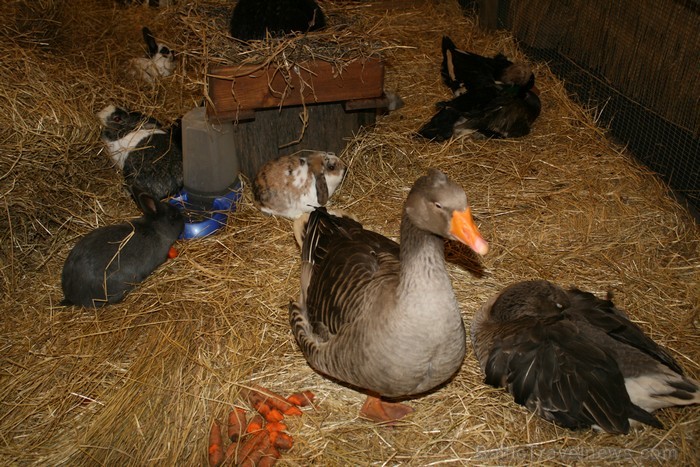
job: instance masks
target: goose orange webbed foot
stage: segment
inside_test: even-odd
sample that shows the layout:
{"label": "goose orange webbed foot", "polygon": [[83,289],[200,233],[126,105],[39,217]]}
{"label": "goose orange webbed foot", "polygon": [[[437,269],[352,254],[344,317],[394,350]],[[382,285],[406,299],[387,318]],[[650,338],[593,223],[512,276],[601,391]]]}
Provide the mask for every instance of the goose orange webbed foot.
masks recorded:
{"label": "goose orange webbed foot", "polygon": [[399,403],[395,403],[384,401],[377,397],[372,396],[368,396],[360,411],[360,415],[375,422],[391,426],[400,419],[412,412],[414,409],[407,405]]}

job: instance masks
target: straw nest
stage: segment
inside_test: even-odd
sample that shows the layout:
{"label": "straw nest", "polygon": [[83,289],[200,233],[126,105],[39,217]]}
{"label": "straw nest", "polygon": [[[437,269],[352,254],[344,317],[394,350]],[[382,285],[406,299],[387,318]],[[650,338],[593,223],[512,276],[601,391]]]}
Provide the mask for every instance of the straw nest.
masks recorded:
{"label": "straw nest", "polygon": [[[395,429],[381,428],[356,416],[364,396],[320,377],[309,368],[297,348],[287,324],[287,304],[298,295],[299,258],[288,220],[263,215],[252,206],[250,189],[224,229],[210,238],[179,243],[180,257],[165,264],[121,304],[97,311],[59,307],[61,264],[78,238],[92,229],[138,215],[100,143],[95,111],[113,101],[171,122],[203,98],[206,65],[224,60],[240,46],[225,36],[229,1],[182,1],[170,8],[118,7],[109,2],[50,0],[2,2],[0,96],[5,104],[0,115],[0,255],[2,303],[1,463],[6,464],[204,465],[209,425],[240,401],[240,388],[255,383],[286,393],[309,388],[317,393],[317,407],[289,424],[296,446],[282,458],[289,465],[405,464],[409,465],[458,464],[695,463],[700,433],[700,407],[661,411],[664,431],[646,428],[624,437],[565,430],[533,417],[501,391],[485,386],[471,351],[454,382],[411,403],[417,410]],[[462,47],[489,54],[500,51],[525,60],[507,33],[484,34],[456,2],[321,2],[337,30],[324,33],[324,42],[335,36],[356,54],[383,54],[387,64],[386,87],[397,90],[407,105],[354,137],[343,155],[350,166],[349,175],[333,199],[332,206],[351,210],[371,228],[396,239],[402,202],[412,182],[430,166],[441,168],[466,188],[491,253],[479,262],[462,248],[448,245],[449,269],[466,321],[487,298],[512,281],[540,277],[600,293],[613,290],[617,302],[654,338],[668,347],[692,377],[700,378],[700,334],[698,330],[700,239],[698,227],[654,175],[639,166],[596,125],[595,109],[583,109],[568,98],[561,82],[541,63],[534,63],[544,109],[530,136],[518,140],[425,142],[412,136],[447,92],[438,75],[440,37],[447,33]],[[125,61],[144,52],[139,29],[145,24],[180,54],[178,73],[153,86],[138,83],[125,72]],[[313,49],[311,39],[295,38],[288,46]],[[271,40],[260,47],[280,46]]]}

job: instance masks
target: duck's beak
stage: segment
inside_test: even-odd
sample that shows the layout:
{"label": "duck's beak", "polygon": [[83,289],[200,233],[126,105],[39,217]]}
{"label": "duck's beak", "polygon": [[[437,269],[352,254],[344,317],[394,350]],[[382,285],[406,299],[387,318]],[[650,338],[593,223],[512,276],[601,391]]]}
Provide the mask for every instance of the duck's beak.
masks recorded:
{"label": "duck's beak", "polygon": [[471,208],[468,208],[463,211],[454,211],[452,217],[450,228],[450,233],[455,238],[468,246],[477,253],[481,255],[485,255],[489,249],[488,243],[484,240],[475,224],[471,214]]}

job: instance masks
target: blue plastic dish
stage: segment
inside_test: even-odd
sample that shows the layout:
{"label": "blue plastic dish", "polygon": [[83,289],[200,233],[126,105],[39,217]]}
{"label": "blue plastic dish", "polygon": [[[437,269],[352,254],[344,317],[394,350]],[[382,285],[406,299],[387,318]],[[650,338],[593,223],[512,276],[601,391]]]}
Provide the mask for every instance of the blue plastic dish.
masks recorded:
{"label": "blue plastic dish", "polygon": [[[237,202],[239,201],[242,195],[242,186],[239,180],[231,191],[223,196],[214,199],[211,211],[202,211],[198,209],[188,209],[188,193],[184,190],[176,197],[170,199],[169,202],[177,207],[186,214],[186,220],[184,230],[179,239],[184,239],[201,238],[210,235],[226,224],[227,219],[229,212],[235,211]],[[187,220],[192,218],[193,214],[202,220],[195,221]]]}

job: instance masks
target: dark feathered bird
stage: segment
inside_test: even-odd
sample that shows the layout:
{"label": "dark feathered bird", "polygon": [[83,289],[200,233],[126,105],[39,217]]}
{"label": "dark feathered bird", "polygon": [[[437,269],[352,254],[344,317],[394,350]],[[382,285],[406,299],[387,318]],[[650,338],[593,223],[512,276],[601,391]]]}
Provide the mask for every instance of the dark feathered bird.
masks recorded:
{"label": "dark feathered bird", "polygon": [[496,84],[514,85],[529,88],[534,84],[534,75],[530,67],[524,63],[514,63],[502,54],[498,54],[493,57],[486,57],[470,52],[458,49],[454,43],[447,35],[442,38],[442,51],[443,59],[441,67],[441,74],[444,82],[453,92],[456,96],[468,91],[490,87]]}
{"label": "dark feathered bird", "polygon": [[574,288],[567,290],[547,281],[537,280],[513,284],[487,302],[475,316],[471,326],[472,343],[487,383],[497,387],[506,387],[517,402],[542,417],[567,428],[595,427],[611,433],[628,433],[632,422],[639,422],[661,429],[661,423],[651,412],[659,408],[700,403],[700,383],[684,376],[681,368],[669,353],[652,340],[608,299],[603,299]]}
{"label": "dark feathered bird", "polygon": [[500,53],[492,58],[457,49],[450,37],[444,36],[442,43],[443,60],[440,72],[444,82],[452,91],[455,96],[451,101],[437,103],[437,113],[419,129],[418,134],[428,139],[442,141],[454,136],[471,135],[476,138],[511,138],[524,136],[530,133],[531,126],[541,112],[541,104],[535,84],[535,77],[528,65],[521,63],[513,63]]}
{"label": "dark feathered bird", "polygon": [[431,140],[442,141],[453,137],[471,135],[476,138],[511,138],[524,136],[530,133],[531,126],[541,112],[541,101],[531,87],[512,85],[496,84],[466,92],[449,101],[438,103],[438,112],[418,130],[419,135]]}

